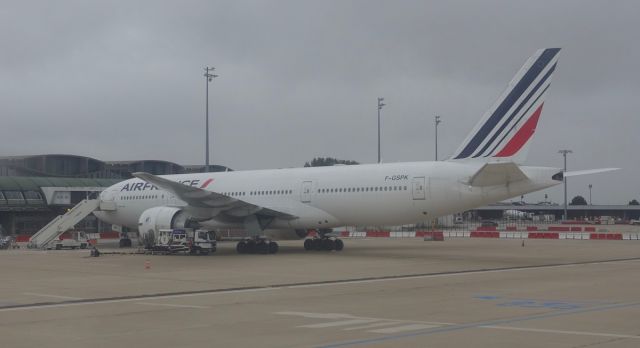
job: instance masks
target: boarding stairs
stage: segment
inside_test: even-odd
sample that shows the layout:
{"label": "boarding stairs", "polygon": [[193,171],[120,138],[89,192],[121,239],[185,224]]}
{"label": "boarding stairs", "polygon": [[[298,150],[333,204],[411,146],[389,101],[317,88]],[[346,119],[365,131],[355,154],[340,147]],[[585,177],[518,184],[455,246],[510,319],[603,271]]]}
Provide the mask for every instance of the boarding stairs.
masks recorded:
{"label": "boarding stairs", "polygon": [[47,248],[48,244],[57,238],[62,234],[73,227],[83,219],[94,211],[100,208],[102,202],[98,199],[91,200],[85,199],[76,205],[65,214],[58,216],[37,232],[31,237],[27,246],[30,248],[39,248],[43,249]]}

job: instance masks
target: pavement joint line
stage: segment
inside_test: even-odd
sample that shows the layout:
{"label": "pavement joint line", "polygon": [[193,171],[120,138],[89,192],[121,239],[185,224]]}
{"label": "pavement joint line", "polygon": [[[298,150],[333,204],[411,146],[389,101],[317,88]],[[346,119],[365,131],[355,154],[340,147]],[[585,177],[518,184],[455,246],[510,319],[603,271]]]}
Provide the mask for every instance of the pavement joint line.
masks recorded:
{"label": "pavement joint line", "polygon": [[394,275],[387,276],[332,280],[281,284],[213,289],[147,294],[82,299],[54,302],[45,302],[26,304],[17,304],[5,306],[0,306],[0,312],[24,310],[54,308],[95,304],[101,304],[125,302],[154,299],[180,298],[206,295],[251,292],[326,286],[355,284],[399,280],[452,276],[515,271],[578,266],[634,261],[639,261],[640,257],[625,258],[575,262],[494,268],[485,268],[455,271],[450,271],[416,274]]}
{"label": "pavement joint line", "polygon": [[592,312],[604,311],[612,309],[636,307],[640,306],[640,302],[634,302],[630,303],[621,303],[585,308],[566,310],[559,310],[546,313],[536,314],[504,319],[498,319],[481,322],[477,322],[434,328],[408,333],[394,335],[390,335],[367,339],[361,339],[346,341],[331,344],[316,346],[319,348],[331,348],[353,346],[360,345],[373,344],[406,338],[416,337],[445,332],[457,331],[472,328],[482,328],[498,326],[502,324],[509,324],[540,319],[544,319],[563,316],[577,314]]}

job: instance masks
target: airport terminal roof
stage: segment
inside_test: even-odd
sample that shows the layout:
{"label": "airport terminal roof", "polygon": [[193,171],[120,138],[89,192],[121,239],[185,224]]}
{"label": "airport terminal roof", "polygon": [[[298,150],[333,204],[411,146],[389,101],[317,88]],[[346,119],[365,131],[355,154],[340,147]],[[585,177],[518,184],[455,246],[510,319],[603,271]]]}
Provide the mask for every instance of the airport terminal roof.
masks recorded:
{"label": "airport terminal roof", "polygon": [[0,190],[38,190],[42,187],[108,187],[120,181],[119,179],[103,179],[81,178],[68,178],[46,177],[0,177]]}

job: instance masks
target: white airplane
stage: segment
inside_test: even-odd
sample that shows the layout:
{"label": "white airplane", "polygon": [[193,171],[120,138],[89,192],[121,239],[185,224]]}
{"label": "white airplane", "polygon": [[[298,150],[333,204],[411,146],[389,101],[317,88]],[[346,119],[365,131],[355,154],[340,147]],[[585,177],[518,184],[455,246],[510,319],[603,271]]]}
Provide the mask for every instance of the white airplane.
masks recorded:
{"label": "white airplane", "polygon": [[533,215],[532,213],[525,212],[517,210],[511,209],[509,210],[505,210],[503,213],[503,218],[510,220],[521,220],[532,219]]}
{"label": "white airplane", "polygon": [[[116,211],[98,211],[94,214],[104,221],[138,230],[142,239],[162,229],[195,227],[213,230],[224,228],[244,228],[251,237],[236,244],[238,253],[276,253],[278,244],[264,236],[275,230],[293,237],[305,238],[309,229],[319,230],[319,237],[305,240],[305,249],[342,250],[343,242],[327,235],[331,228],[348,225],[396,225],[420,222],[525,194],[563,183],[562,169],[522,165],[536,128],[553,72],[557,63],[559,48],[539,49],[520,69],[498,100],[485,114],[451,158],[445,161],[396,163],[206,173],[158,176],[146,173],[134,173],[135,178],[113,185],[101,193],[100,200],[115,202]],[[609,168],[574,173],[566,172],[565,176],[614,170]]]}

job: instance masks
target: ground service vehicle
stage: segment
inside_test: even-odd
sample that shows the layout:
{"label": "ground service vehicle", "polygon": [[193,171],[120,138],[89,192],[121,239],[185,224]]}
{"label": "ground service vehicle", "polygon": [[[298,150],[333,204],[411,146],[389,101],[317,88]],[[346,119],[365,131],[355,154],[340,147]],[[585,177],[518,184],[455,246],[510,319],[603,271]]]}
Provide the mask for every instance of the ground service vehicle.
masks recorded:
{"label": "ground service vehicle", "polygon": [[196,230],[188,228],[186,229],[160,229],[153,239],[150,234],[145,235],[145,239],[143,241],[145,249],[153,251],[168,253],[186,252],[193,254],[206,255],[216,251],[217,242],[213,232],[205,230]]}
{"label": "ground service vehicle", "polygon": [[[66,248],[73,249],[79,248],[82,249],[86,249],[88,245],[88,240],[86,235],[84,231],[71,231],[67,233],[69,234],[61,235],[58,239],[53,241],[49,244],[48,249],[54,248],[58,250]],[[66,235],[70,235],[70,238],[66,238]]]}

